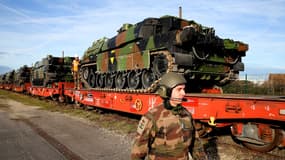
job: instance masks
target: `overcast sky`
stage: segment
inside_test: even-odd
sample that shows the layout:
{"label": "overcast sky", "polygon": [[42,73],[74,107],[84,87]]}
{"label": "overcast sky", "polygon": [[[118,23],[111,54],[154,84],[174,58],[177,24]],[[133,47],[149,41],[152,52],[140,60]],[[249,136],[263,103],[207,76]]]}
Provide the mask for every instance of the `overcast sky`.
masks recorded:
{"label": "overcast sky", "polygon": [[200,1],[190,0],[144,0],[140,1],[134,0],[106,0],[102,1],[96,0],[22,0],[0,0],[0,66],[5,66],[16,69],[26,64],[30,66],[37,61],[49,54],[56,56],[61,56],[63,50],[67,56],[73,56],[76,54],[82,56],[85,50],[91,45],[93,41],[105,36],[109,38],[115,36],[118,28],[124,23],[136,23],[148,17],[160,17],[164,15],[171,15],[178,16],[178,9],[181,5],[183,9],[183,18],[190,20],[194,20],[202,25],[215,28],[217,35],[222,38],[230,38],[236,40],[242,41],[249,44],[249,50],[243,59],[246,69],[244,73],[252,74],[277,73],[285,73],[285,0],[241,0],[237,1],[231,0],[204,0]]}

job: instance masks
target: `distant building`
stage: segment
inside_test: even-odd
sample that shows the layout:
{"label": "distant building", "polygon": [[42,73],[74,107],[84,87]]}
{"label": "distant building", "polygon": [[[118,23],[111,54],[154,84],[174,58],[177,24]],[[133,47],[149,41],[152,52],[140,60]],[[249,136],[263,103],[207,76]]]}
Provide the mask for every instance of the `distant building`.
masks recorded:
{"label": "distant building", "polygon": [[281,84],[285,85],[285,74],[269,74],[268,81],[270,84]]}
{"label": "distant building", "polygon": [[268,82],[268,84],[272,89],[273,94],[285,95],[285,74],[269,74],[268,80],[267,84]]}

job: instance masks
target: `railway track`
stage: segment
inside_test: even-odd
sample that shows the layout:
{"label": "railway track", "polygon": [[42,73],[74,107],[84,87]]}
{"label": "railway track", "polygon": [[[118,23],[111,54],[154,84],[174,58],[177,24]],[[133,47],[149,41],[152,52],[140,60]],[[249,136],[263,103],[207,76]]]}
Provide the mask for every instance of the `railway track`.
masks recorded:
{"label": "railway track", "polygon": [[[217,141],[217,145],[219,148],[219,153],[221,157],[219,158],[224,159],[223,157],[227,156],[228,159],[231,155],[231,158],[240,159],[262,160],[285,160],[285,154],[284,150],[276,149],[270,152],[264,153],[251,150],[250,150],[246,148],[241,145],[236,144],[229,142],[227,142],[220,140]],[[230,152],[233,151],[235,152]]]}

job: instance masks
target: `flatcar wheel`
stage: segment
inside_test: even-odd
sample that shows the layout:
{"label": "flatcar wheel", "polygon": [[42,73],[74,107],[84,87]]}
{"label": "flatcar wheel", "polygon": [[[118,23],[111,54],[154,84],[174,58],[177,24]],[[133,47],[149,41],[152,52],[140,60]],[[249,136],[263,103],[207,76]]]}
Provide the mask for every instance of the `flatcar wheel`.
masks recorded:
{"label": "flatcar wheel", "polygon": [[141,79],[143,88],[146,89],[150,87],[153,83],[155,81],[155,77],[154,73],[148,70],[144,70],[142,73]]}
{"label": "flatcar wheel", "polygon": [[24,93],[24,84],[20,84],[21,89]]}
{"label": "flatcar wheel", "polygon": [[264,142],[266,144],[260,145],[262,144],[256,144],[243,141],[242,142],[243,145],[248,148],[252,150],[258,151],[261,152],[268,152],[274,149],[278,145],[278,141],[279,143],[282,136],[281,130],[277,129],[270,128],[269,126],[267,127],[265,127],[259,128],[259,130],[261,138],[260,140]]}
{"label": "flatcar wheel", "polygon": [[89,85],[93,88],[97,87],[96,86],[96,77],[94,72],[90,72],[89,77],[88,75],[88,80],[87,80]]}
{"label": "flatcar wheel", "polygon": [[97,86],[101,88],[105,87],[104,86],[105,78],[104,79],[105,75],[103,74],[97,74],[96,78],[97,76],[96,80],[97,79],[96,83],[97,81]]}
{"label": "flatcar wheel", "polygon": [[74,104],[75,102],[75,108],[81,108],[82,106],[82,105],[79,101],[75,100]]}
{"label": "flatcar wheel", "polygon": [[59,96],[58,99],[60,103],[64,103],[65,101],[65,97],[63,96]]}
{"label": "flatcar wheel", "polygon": [[52,94],[51,96],[50,96],[53,101],[57,101],[58,100],[58,96]]}
{"label": "flatcar wheel", "polygon": [[126,83],[126,78],[123,73],[119,72],[118,72],[115,79],[115,84],[116,88],[121,89],[123,89]]}
{"label": "flatcar wheel", "polygon": [[128,87],[131,89],[138,89],[140,82],[140,76],[134,71],[132,71],[128,73]]}
{"label": "flatcar wheel", "polygon": [[106,88],[112,88],[113,86],[114,81],[113,78],[114,77],[111,73],[107,73],[105,77],[105,82]]}

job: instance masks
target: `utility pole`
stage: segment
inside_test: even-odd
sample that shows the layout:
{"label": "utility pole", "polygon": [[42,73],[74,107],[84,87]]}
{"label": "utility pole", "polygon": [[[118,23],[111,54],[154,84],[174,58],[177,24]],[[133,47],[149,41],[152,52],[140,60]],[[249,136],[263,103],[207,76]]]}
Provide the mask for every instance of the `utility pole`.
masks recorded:
{"label": "utility pole", "polygon": [[179,10],[179,18],[182,18],[182,7],[180,5]]}

